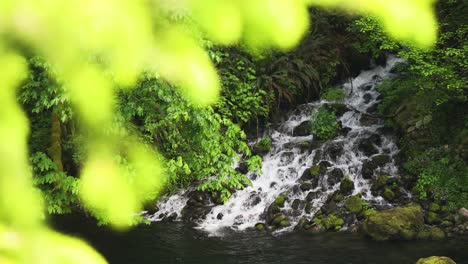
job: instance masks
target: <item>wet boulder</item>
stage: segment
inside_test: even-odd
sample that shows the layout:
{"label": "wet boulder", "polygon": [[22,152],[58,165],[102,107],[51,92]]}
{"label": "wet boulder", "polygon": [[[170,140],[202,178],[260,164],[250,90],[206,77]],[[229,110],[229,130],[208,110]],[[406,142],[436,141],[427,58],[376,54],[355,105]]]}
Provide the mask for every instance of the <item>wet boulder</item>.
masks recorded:
{"label": "wet boulder", "polygon": [[348,195],[352,193],[354,189],[354,182],[348,177],[346,177],[341,181],[340,186],[339,192],[344,195]]}
{"label": "wet boulder", "polygon": [[295,199],[292,203],[291,207],[292,207],[293,210],[298,210],[301,204],[301,200],[297,199]]}
{"label": "wet boulder", "polygon": [[363,114],[359,120],[362,126],[371,126],[379,124],[380,121],[379,118],[372,116]]}
{"label": "wet boulder", "polygon": [[373,195],[379,195],[381,192],[387,185],[388,177],[383,175],[380,176],[374,180],[371,187],[371,191]]}
{"label": "wet boulder", "polygon": [[382,197],[388,201],[390,202],[394,200],[396,197],[394,192],[389,188],[385,188],[382,194]]}
{"label": "wet boulder", "polygon": [[365,104],[369,104],[372,99],[373,98],[371,93],[365,93],[363,96],[364,102]]}
{"label": "wet boulder", "polygon": [[424,225],[424,215],[421,206],[417,205],[409,205],[402,207],[398,207],[382,211],[368,217],[362,224],[362,230],[365,234],[378,241],[405,239],[407,240],[415,238],[419,231],[423,229]]}
{"label": "wet boulder", "polygon": [[374,134],[370,136],[362,139],[358,144],[358,150],[359,150],[365,154],[363,155],[370,156],[371,156],[378,153],[378,149],[375,146],[381,145],[381,139],[379,135],[375,134]]}
{"label": "wet boulder", "polygon": [[330,195],[320,209],[320,212],[326,215],[331,214],[332,214],[338,211],[338,205],[334,198],[335,196],[335,194],[331,195]]}
{"label": "wet boulder", "polygon": [[267,223],[269,223],[273,220],[275,216],[281,212],[281,210],[279,206],[278,206],[273,202],[266,210],[264,213],[265,219]]}
{"label": "wet boulder", "polygon": [[304,208],[304,211],[308,214],[310,214],[314,208],[312,204],[311,203],[307,203]]}
{"label": "wet boulder", "polygon": [[302,192],[307,191],[313,189],[314,189],[314,184],[310,182],[303,182],[304,183],[301,183],[300,187],[301,191],[304,191]]}
{"label": "wet boulder", "polygon": [[248,166],[246,162],[245,161],[241,161],[243,162],[240,162],[238,166],[234,169],[238,172],[242,174],[247,174],[249,170],[248,171]]}
{"label": "wet boulder", "polygon": [[422,240],[441,240],[445,238],[445,232],[441,229],[437,227],[431,226],[433,227],[425,227],[421,230],[418,233],[416,237],[417,239]]}
{"label": "wet boulder", "polygon": [[320,197],[320,192],[315,192],[311,191],[313,192],[309,192],[306,197],[306,200],[309,201],[309,202],[314,200]]}
{"label": "wet boulder", "polygon": [[305,170],[300,178],[300,182],[309,182],[312,184],[309,189],[313,189],[317,187],[320,177],[324,175],[326,173],[327,167],[326,168],[323,164],[321,165],[315,165]]}
{"label": "wet boulder", "polygon": [[296,136],[307,136],[311,135],[311,122],[309,119],[308,121],[304,121],[293,129],[293,135]]}
{"label": "wet boulder", "polygon": [[329,172],[328,175],[327,182],[329,186],[333,186],[338,183],[344,178],[344,174],[341,169],[335,168]]}
{"label": "wet boulder", "polygon": [[275,205],[281,208],[285,206],[284,205],[286,198],[284,194],[280,194],[277,198],[276,196],[275,203]]}
{"label": "wet boulder", "polygon": [[364,84],[366,85],[362,85],[358,87],[360,90],[367,91],[371,90],[373,87],[373,85],[371,84]]}
{"label": "wet boulder", "polygon": [[343,146],[343,142],[331,142],[331,143],[327,145],[324,149],[324,153],[322,155],[326,156],[327,154],[332,160],[336,160],[339,156],[343,155],[344,151]]}
{"label": "wet boulder", "polygon": [[327,109],[328,109],[334,112],[338,118],[339,117],[341,116],[345,113],[352,110],[345,104],[343,103],[334,103],[332,104],[328,104],[326,105]]}
{"label": "wet boulder", "polygon": [[362,170],[362,174],[363,178],[367,179],[371,179],[373,176],[374,172],[377,168],[382,167],[391,161],[391,157],[389,155],[381,154],[382,155],[377,155],[368,160],[363,163]]}

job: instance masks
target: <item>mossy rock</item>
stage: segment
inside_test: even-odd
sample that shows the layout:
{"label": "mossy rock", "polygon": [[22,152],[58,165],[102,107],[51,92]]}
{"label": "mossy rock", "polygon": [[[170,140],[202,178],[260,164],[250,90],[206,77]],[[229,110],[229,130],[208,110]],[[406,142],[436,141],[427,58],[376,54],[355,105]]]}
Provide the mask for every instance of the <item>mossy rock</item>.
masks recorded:
{"label": "mossy rock", "polygon": [[431,236],[431,235],[428,229],[422,229],[424,230],[420,230],[417,235],[416,238],[420,240],[429,240]]}
{"label": "mossy rock", "polygon": [[437,213],[438,211],[439,213],[440,207],[437,203],[430,203],[429,206],[428,210],[431,212]]}
{"label": "mossy rock", "polygon": [[437,227],[431,227],[429,230],[430,234],[430,238],[433,240],[441,240],[445,238],[445,234],[444,231]]}
{"label": "mossy rock", "polygon": [[417,261],[416,264],[456,264],[456,262],[451,259],[447,257],[441,256],[433,256],[426,258],[422,258]]}
{"label": "mossy rock", "polygon": [[377,214],[377,211],[373,208],[369,208],[367,209],[362,212],[362,216],[365,218],[366,218],[373,215]]}
{"label": "mossy rock", "polygon": [[282,220],[279,225],[281,227],[286,227],[290,226],[290,222],[287,220]]}
{"label": "mossy rock", "polygon": [[304,182],[300,184],[300,188],[303,192],[306,191],[310,190],[314,188],[313,184],[309,182]]}
{"label": "mossy rock", "polygon": [[395,198],[395,194],[391,189],[387,188],[385,188],[384,193],[383,191],[382,197],[388,201],[393,201]]}
{"label": "mossy rock", "polygon": [[453,224],[452,222],[448,220],[443,220],[445,221],[442,221],[440,225],[443,227],[446,227],[444,228],[452,226]]}
{"label": "mossy rock", "polygon": [[270,152],[272,148],[272,139],[269,137],[265,137],[267,138],[263,138],[257,143],[252,146],[252,154],[263,156]]}
{"label": "mossy rock", "polygon": [[310,203],[308,203],[306,204],[304,209],[307,214],[310,214],[311,213],[313,209],[313,205]]}
{"label": "mossy rock", "polygon": [[259,223],[255,224],[255,227],[257,231],[264,231],[265,229],[265,225],[262,223]]}
{"label": "mossy rock", "polygon": [[351,194],[354,189],[354,182],[348,177],[346,177],[341,181],[340,186],[340,193],[346,195],[347,195]]}
{"label": "mossy rock", "polygon": [[374,182],[371,188],[375,191],[384,189],[384,188],[387,184],[388,178],[387,176],[379,176]]}
{"label": "mossy rock", "polygon": [[408,205],[408,206],[392,208],[375,214],[370,216],[364,221],[362,225],[363,232],[375,240],[381,241],[386,240],[409,239],[413,239],[416,235],[424,227],[424,217],[422,209],[419,205]]}
{"label": "mossy rock", "polygon": [[322,219],[324,225],[327,230],[336,230],[336,226],[337,228],[339,226],[341,230],[341,226],[343,226],[344,222],[344,220],[337,215],[335,214],[331,214]]}
{"label": "mossy rock", "polygon": [[362,200],[359,196],[355,195],[356,196],[352,196],[346,199],[344,203],[344,206],[349,212],[357,214],[357,213],[361,212],[363,206],[362,205]]}
{"label": "mossy rock", "polygon": [[284,207],[285,199],[285,195],[282,194],[278,196],[275,200],[275,204],[279,207],[281,208]]}
{"label": "mossy rock", "polygon": [[432,224],[437,224],[441,222],[441,220],[437,213],[432,212],[428,212],[426,218],[427,223]]}
{"label": "mossy rock", "polygon": [[335,202],[339,202],[343,200],[344,199],[344,195],[339,193],[336,193],[333,198],[333,199]]}
{"label": "mossy rock", "polygon": [[313,177],[317,177],[324,174],[326,171],[326,167],[324,166],[319,165],[315,165],[313,166],[309,169],[309,171],[311,176]]}
{"label": "mossy rock", "polygon": [[280,225],[283,220],[286,220],[286,217],[282,214],[277,214],[279,215],[275,216],[271,223],[271,225],[277,226],[281,226]]}
{"label": "mossy rock", "polygon": [[291,204],[292,209],[297,210],[298,210],[301,203],[302,202],[298,199],[296,199],[292,202],[292,206]]}
{"label": "mossy rock", "polygon": [[440,212],[443,213],[449,213],[450,211],[448,206],[440,206]]}

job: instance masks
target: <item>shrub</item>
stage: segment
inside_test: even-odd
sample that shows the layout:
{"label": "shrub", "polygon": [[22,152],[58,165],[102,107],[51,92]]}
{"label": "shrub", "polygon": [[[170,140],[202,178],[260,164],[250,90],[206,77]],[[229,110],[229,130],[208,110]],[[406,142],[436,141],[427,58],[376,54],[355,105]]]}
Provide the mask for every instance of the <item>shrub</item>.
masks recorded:
{"label": "shrub", "polygon": [[328,88],[322,93],[321,98],[328,101],[343,101],[345,97],[345,93],[344,90],[337,88]]}
{"label": "shrub", "polygon": [[334,137],[338,134],[339,127],[335,113],[331,111],[324,108],[320,108],[312,117],[312,124],[311,128],[312,132],[317,138],[322,139],[330,139]]}
{"label": "shrub", "polygon": [[465,206],[468,202],[468,184],[467,169],[463,161],[459,158],[451,154],[441,148],[429,150],[410,159],[405,165],[405,169],[409,172],[417,176],[417,180],[415,188],[420,199],[425,200],[431,198],[439,202],[447,202],[449,209],[454,209]]}

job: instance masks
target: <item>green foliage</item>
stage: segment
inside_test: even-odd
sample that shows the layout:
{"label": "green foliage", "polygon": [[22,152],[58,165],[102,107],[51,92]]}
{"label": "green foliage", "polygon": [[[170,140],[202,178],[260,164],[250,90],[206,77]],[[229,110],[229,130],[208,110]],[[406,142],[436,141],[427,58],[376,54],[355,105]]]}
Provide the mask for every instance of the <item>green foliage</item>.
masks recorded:
{"label": "green foliage", "polygon": [[457,157],[443,149],[432,149],[410,159],[405,165],[405,169],[411,173],[417,175],[417,182],[415,188],[420,198],[424,200],[430,198],[442,203],[446,202],[451,210],[468,205],[468,171],[463,161]]}
{"label": "green foliage", "polygon": [[343,89],[335,88],[328,88],[322,93],[321,98],[328,101],[343,101],[345,97],[345,94]]}
{"label": "green foliage", "polygon": [[50,64],[40,57],[33,57],[28,61],[29,67],[29,71],[28,78],[23,82],[18,95],[19,102],[26,106],[31,113],[37,114],[51,110],[58,114],[62,122],[69,120],[73,117],[73,113],[68,96],[65,93],[61,84],[56,80],[57,78]]}
{"label": "green foliage", "polygon": [[386,80],[382,83],[376,87],[377,91],[382,95],[383,99],[378,106],[378,111],[382,114],[391,114],[395,113],[401,102],[413,95],[417,92],[417,88],[415,87],[413,78],[408,78],[404,77],[398,77],[394,79]]}
{"label": "green foliage", "polygon": [[265,155],[271,151],[272,147],[272,139],[269,137],[265,137],[263,138],[252,146],[252,153],[256,155],[261,155],[259,156]]}
{"label": "green foliage", "polygon": [[219,52],[218,59],[218,66],[221,77],[222,91],[222,95],[215,108],[222,116],[231,119],[234,123],[241,124],[247,123],[256,120],[260,117],[264,118],[268,116],[270,109],[271,99],[271,93],[259,87],[257,73],[255,69],[255,65],[250,57],[239,52],[231,51],[226,52]]}
{"label": "green foliage", "polygon": [[[166,160],[165,166],[169,179],[169,188],[184,187],[196,180],[204,180],[199,189],[220,193],[223,200],[227,200],[230,196],[232,189],[241,189],[250,183],[246,176],[239,173],[232,167],[233,160],[239,160],[239,154],[244,155],[248,159],[251,153],[245,141],[246,137],[243,131],[229,119],[217,113],[211,107],[203,108],[195,107],[185,99],[168,84],[146,73],[141,79],[136,90],[124,90],[120,93],[118,106],[123,122],[130,122],[136,132],[149,143],[156,145]],[[250,169],[259,168],[258,157],[247,161]]]}
{"label": "green foliage", "polygon": [[314,113],[311,120],[312,122],[311,129],[313,134],[320,139],[330,139],[338,135],[339,126],[337,120],[335,113],[325,108],[321,108],[316,112]]}
{"label": "green foliage", "polygon": [[337,215],[335,214],[331,214],[327,216],[322,219],[324,225],[327,230],[340,230],[342,227],[344,223],[344,220]]}
{"label": "green foliage", "polygon": [[375,17],[369,16],[365,16],[354,21],[348,29],[349,31],[354,33],[358,35],[359,40],[353,43],[354,47],[360,52],[370,54],[372,58],[377,58],[381,56],[386,52],[394,52],[402,46],[398,42],[392,39],[385,33],[381,23]]}
{"label": "green foliage", "polygon": [[34,176],[33,180],[36,187],[40,188],[44,199],[47,211],[50,214],[59,214],[70,213],[78,204],[78,189],[79,179],[65,174],[64,172],[58,172],[54,163],[47,155],[41,152],[38,152],[31,156],[31,161],[33,168],[33,172]]}

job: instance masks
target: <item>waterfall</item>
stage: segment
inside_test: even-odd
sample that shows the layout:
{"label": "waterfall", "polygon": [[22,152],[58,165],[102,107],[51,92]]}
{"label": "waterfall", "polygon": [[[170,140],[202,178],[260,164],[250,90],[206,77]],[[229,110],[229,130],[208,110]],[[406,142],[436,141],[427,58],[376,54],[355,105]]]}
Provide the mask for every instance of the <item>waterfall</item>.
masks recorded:
{"label": "waterfall", "polygon": [[[291,226],[280,230],[290,231],[300,219],[305,217],[311,219],[325,202],[329,196],[339,189],[340,179],[345,175],[354,182],[353,194],[362,193],[362,199],[370,203],[384,205],[388,203],[380,196],[371,193],[371,178],[375,176],[375,171],[367,172],[363,170],[364,164],[373,158],[385,156],[387,160],[376,171],[391,178],[399,175],[395,160],[398,149],[392,137],[381,132],[384,121],[371,115],[379,101],[379,94],[375,88],[383,80],[391,76],[391,68],[403,60],[390,55],[385,66],[378,66],[362,73],[351,81],[340,85],[346,95],[343,103],[346,107],[339,119],[344,131],[341,135],[330,140],[313,145],[318,142],[313,135],[294,135],[295,128],[311,119],[312,114],[321,107],[338,103],[323,100],[301,105],[288,116],[287,120],[275,129],[271,129],[266,135],[272,138],[273,146],[271,151],[263,157],[262,172],[259,176],[253,173],[247,174],[253,185],[234,193],[226,204],[213,206],[208,214],[196,224],[199,228],[213,234],[224,229],[244,230],[252,227],[257,223],[265,221],[266,210],[281,193],[286,196],[284,206],[281,210],[288,215]],[[188,198],[181,193],[162,200],[158,206],[160,210],[157,214],[180,214]],[[319,180],[317,186],[311,189],[304,188],[300,180],[305,170],[321,162],[327,165],[327,170]],[[364,151],[362,146],[366,146],[373,151]],[[156,215],[149,219],[158,221]],[[304,149],[304,145],[313,147]],[[307,205],[309,210],[303,210]]]}

